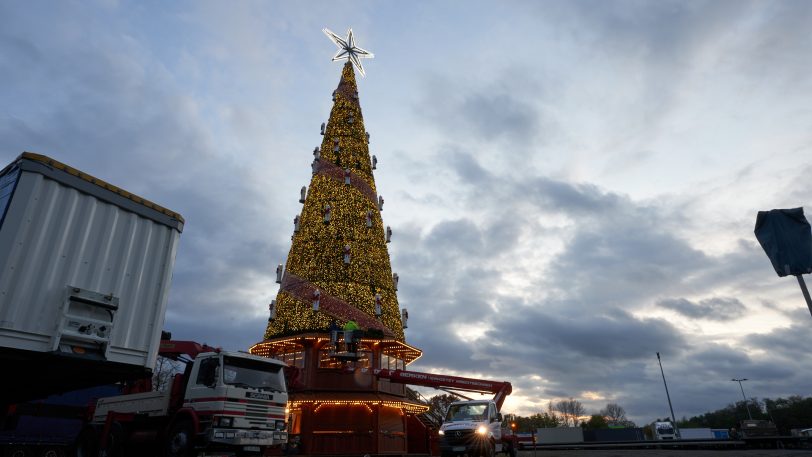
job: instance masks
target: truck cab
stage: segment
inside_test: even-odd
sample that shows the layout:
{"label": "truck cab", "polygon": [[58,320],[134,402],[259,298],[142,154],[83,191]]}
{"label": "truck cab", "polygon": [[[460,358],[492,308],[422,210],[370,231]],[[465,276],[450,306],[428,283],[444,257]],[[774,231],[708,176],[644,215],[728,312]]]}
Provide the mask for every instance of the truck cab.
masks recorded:
{"label": "truck cab", "polygon": [[440,439],[440,449],[443,457],[466,454],[470,456],[474,455],[491,456],[498,452],[506,452],[508,449],[503,449],[502,436],[502,415],[498,412],[495,401],[459,401],[451,404],[439,431]]}
{"label": "truck cab", "polygon": [[287,442],[285,410],[288,398],[283,369],[285,364],[278,360],[254,356],[243,352],[216,351],[199,353],[187,367],[184,374],[175,375],[171,388],[164,392],[144,392],[99,399],[97,403],[93,422],[102,432],[102,449],[114,443],[125,443],[130,436],[143,436],[144,432],[152,432],[168,456],[186,456],[212,452],[241,454],[260,453],[271,447],[279,446]]}
{"label": "truck cab", "polygon": [[652,430],[655,440],[673,440],[677,439],[675,429],[671,422],[654,422],[652,425]]}

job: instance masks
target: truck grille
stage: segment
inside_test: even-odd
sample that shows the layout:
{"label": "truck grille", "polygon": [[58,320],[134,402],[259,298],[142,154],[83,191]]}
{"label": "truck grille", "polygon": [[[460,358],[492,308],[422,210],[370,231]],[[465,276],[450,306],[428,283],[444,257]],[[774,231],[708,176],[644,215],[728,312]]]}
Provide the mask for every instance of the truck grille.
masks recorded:
{"label": "truck grille", "polygon": [[474,430],[451,430],[445,432],[445,439],[448,444],[455,445],[459,444],[462,445],[469,443],[473,439],[475,434]]}
{"label": "truck grille", "polygon": [[246,404],[246,418],[249,423],[254,426],[271,427],[269,418],[270,410],[267,406],[252,404]]}
{"label": "truck grille", "polygon": [[245,410],[244,420],[248,423],[250,428],[254,428],[273,429],[275,421],[268,416],[272,413],[269,404],[261,401],[247,400],[241,401],[226,401],[226,409],[238,411]]}

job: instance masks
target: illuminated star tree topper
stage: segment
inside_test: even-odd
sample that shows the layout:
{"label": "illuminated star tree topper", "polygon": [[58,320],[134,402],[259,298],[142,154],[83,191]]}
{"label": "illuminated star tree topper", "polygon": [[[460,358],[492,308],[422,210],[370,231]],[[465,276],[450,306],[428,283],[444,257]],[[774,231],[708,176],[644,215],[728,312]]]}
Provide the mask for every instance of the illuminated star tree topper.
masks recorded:
{"label": "illuminated star tree topper", "polygon": [[372,53],[356,46],[355,43],[352,28],[348,29],[347,35],[347,39],[342,38],[325,27],[322,31],[335,43],[339,50],[332,60],[333,61],[342,60],[346,59],[351,61],[356,67],[362,76],[365,77],[365,73],[361,63],[360,59],[365,58],[371,58],[375,57]]}

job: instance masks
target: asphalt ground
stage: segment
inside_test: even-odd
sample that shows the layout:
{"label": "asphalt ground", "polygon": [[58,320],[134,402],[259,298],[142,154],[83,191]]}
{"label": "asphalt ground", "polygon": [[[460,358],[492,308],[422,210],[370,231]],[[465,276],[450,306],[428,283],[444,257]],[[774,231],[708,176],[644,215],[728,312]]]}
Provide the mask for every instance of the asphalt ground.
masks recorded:
{"label": "asphalt ground", "polygon": [[727,457],[812,457],[812,450],[808,449],[794,450],[765,449],[749,450],[736,449],[722,450],[694,450],[690,449],[678,450],[644,449],[646,450],[535,450],[519,451],[518,457],[714,457],[718,456]]}

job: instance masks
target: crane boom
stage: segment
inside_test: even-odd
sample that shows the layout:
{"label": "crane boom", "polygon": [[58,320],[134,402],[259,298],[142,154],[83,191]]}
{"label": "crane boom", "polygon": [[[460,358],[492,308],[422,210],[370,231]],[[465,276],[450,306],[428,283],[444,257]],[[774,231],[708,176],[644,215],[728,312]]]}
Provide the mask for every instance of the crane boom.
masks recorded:
{"label": "crane boom", "polygon": [[194,359],[199,354],[207,352],[220,352],[220,348],[217,348],[191,341],[165,340],[160,341],[159,355],[172,359],[176,359],[184,354]]}
{"label": "crane boom", "polygon": [[361,373],[370,373],[379,378],[387,379],[393,382],[404,384],[431,387],[439,389],[452,389],[470,392],[495,394],[493,400],[500,410],[505,399],[512,391],[512,383],[505,381],[495,381],[428,373],[403,370],[373,369],[363,368]]}

